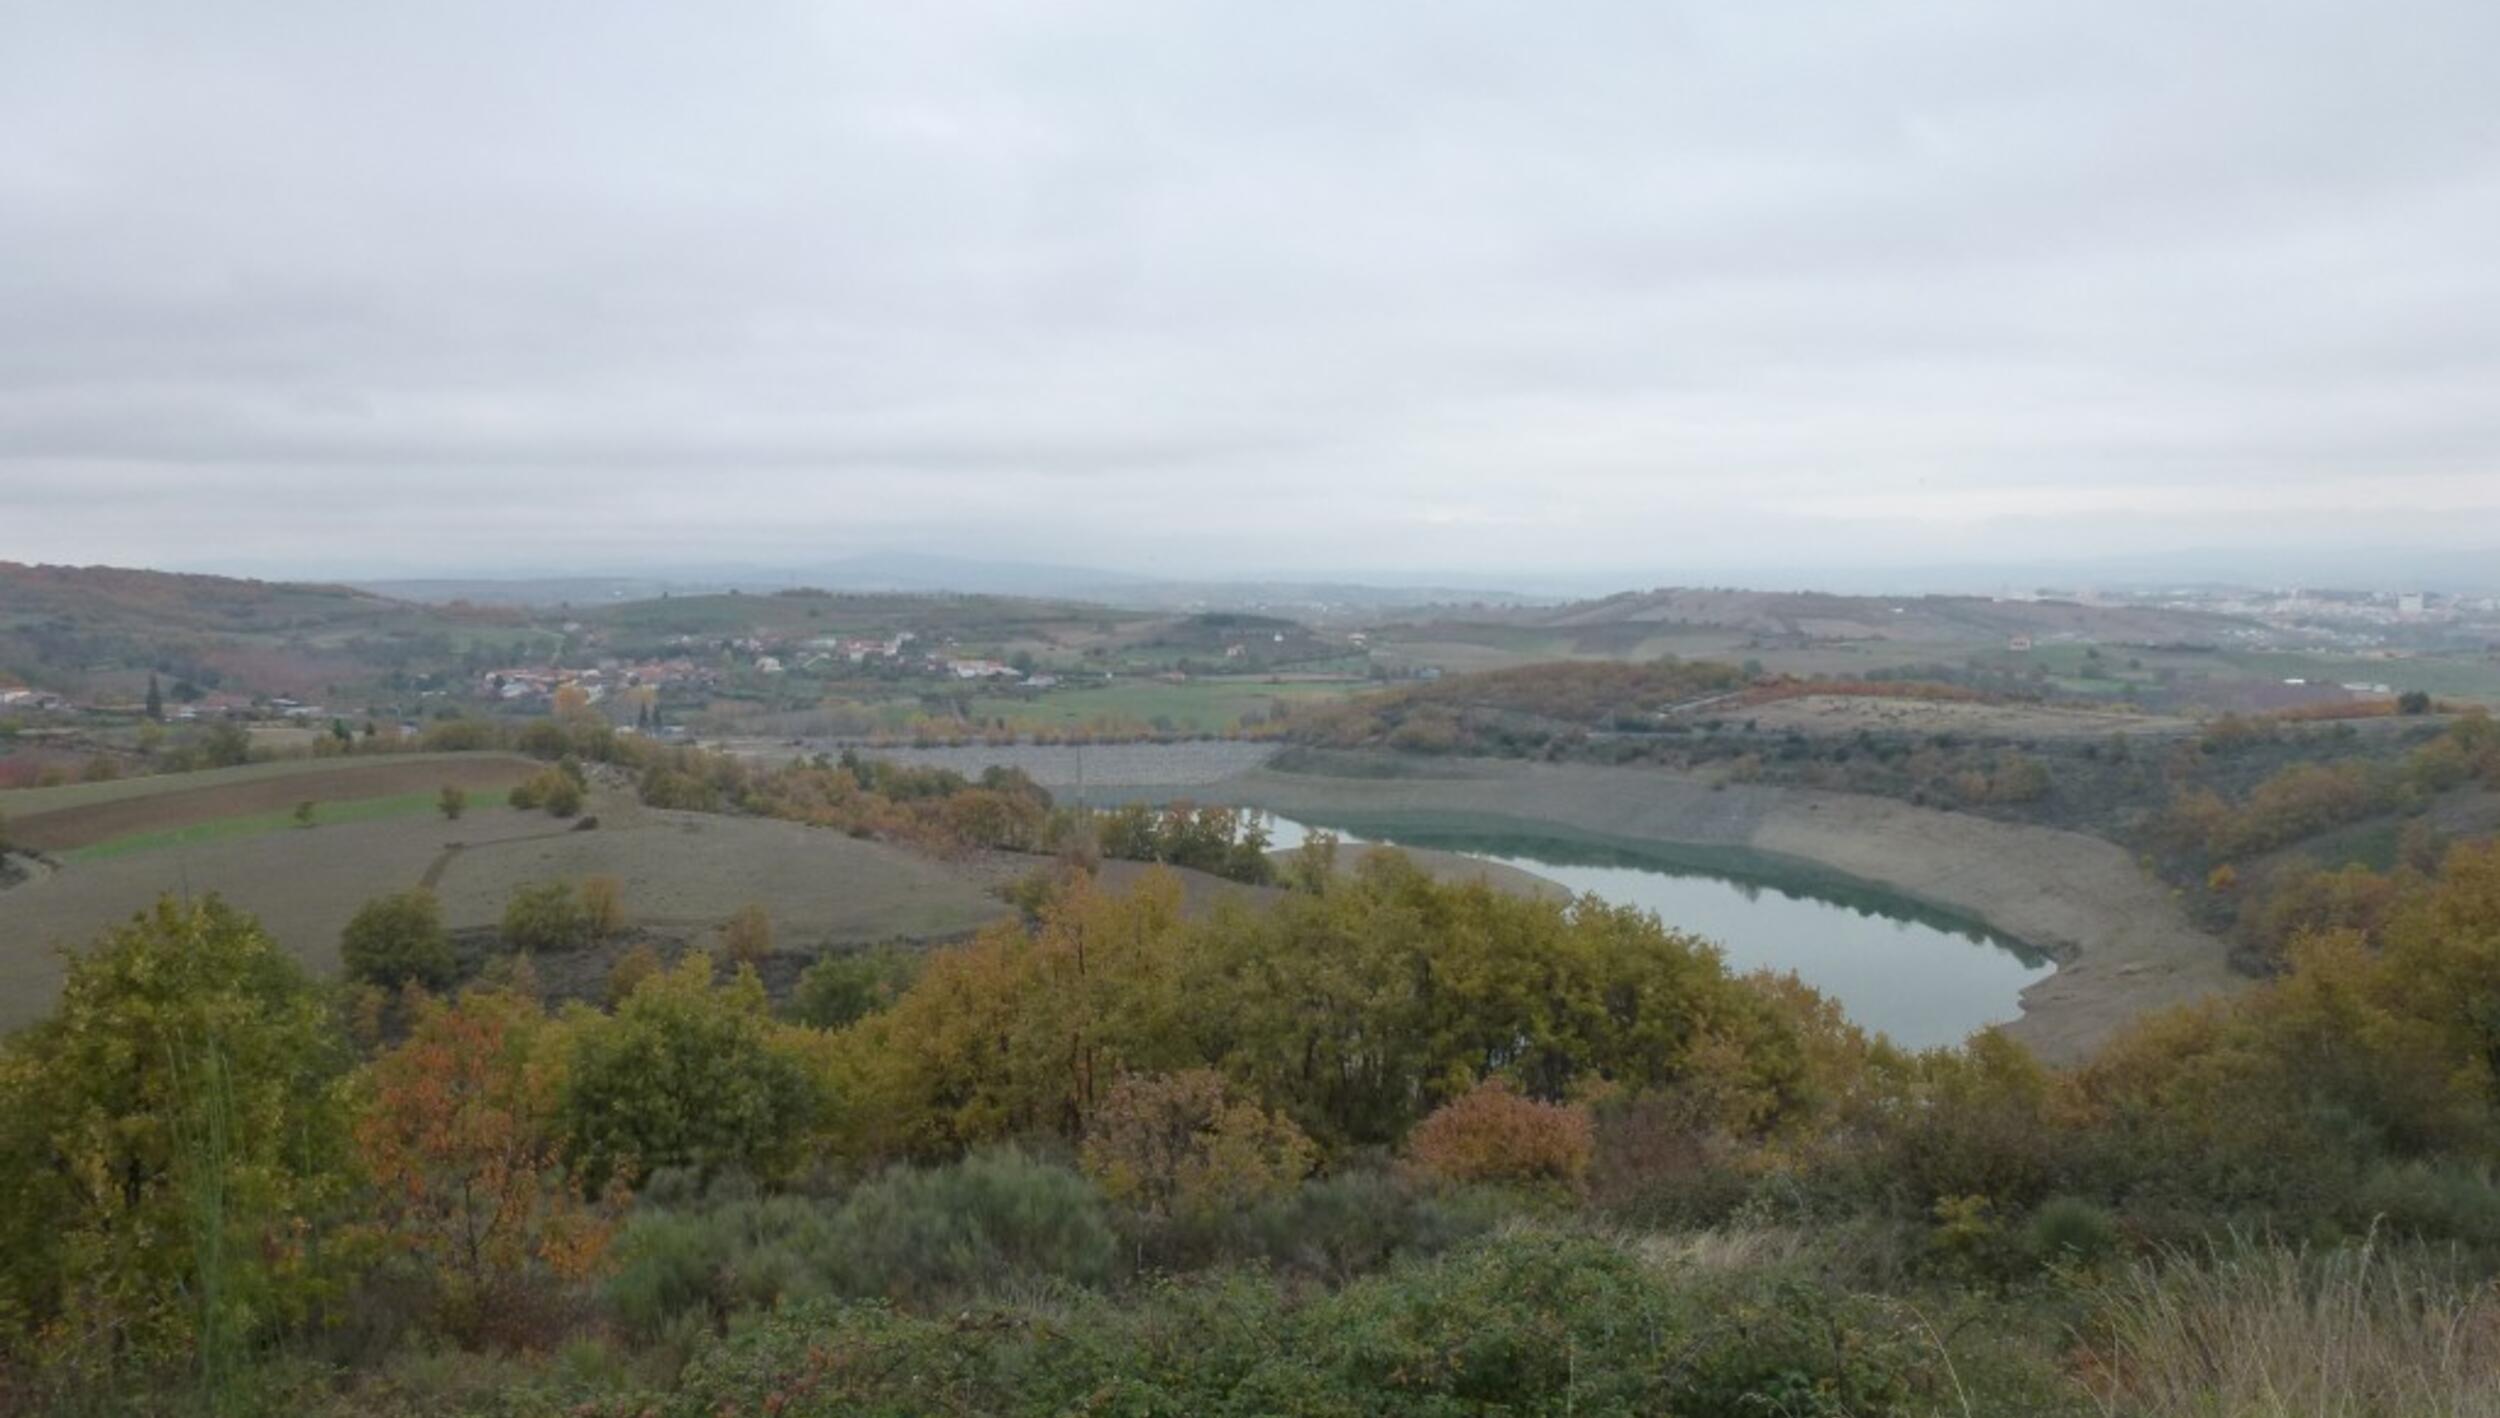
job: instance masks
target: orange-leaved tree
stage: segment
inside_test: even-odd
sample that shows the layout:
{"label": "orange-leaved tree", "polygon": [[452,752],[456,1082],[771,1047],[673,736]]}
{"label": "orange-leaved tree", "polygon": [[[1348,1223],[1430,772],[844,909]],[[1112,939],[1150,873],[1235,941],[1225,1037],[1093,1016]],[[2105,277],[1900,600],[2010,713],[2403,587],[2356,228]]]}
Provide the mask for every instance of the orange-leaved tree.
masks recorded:
{"label": "orange-leaved tree", "polygon": [[1220,1073],[1200,1068],[1169,1075],[1128,1075],[1118,1080],[1094,1112],[1081,1149],[1083,1168],[1112,1196],[1158,1214],[1228,1211],[1289,1189],[1311,1170],[1316,1148],[1290,1120],[1234,1095]]}
{"label": "orange-leaved tree", "polygon": [[1577,1186],[1587,1171],[1594,1152],[1594,1131],[1589,1111],[1582,1106],[1539,1102],[1518,1092],[1506,1079],[1496,1076],[1485,1079],[1420,1122],[1408,1137],[1408,1160],[1419,1171],[1442,1180],[1468,1182],[1549,1183]]}
{"label": "orange-leaved tree", "polygon": [[429,1272],[438,1286],[443,1330],[466,1344],[493,1338],[524,1339],[565,1287],[595,1271],[613,1230],[608,1208],[591,1203],[560,1165],[554,1123],[562,1078],[563,1040],[535,1001],[514,992],[472,990],[452,1004],[424,1001],[408,1038],[372,1064],[356,1139],[366,1169],[378,1188],[387,1235]]}

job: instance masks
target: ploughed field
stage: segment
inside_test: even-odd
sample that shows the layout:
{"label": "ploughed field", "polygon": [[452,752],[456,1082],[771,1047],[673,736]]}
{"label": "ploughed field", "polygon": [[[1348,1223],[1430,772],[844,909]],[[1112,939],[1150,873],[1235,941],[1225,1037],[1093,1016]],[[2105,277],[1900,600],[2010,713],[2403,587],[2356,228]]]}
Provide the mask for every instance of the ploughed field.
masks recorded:
{"label": "ploughed field", "polygon": [[308,799],[319,805],[438,793],[443,786],[457,786],[479,798],[500,794],[545,766],[524,758],[499,754],[434,754],[247,765],[237,768],[0,793],[11,843],[50,854],[101,846],[126,838],[286,812]]}

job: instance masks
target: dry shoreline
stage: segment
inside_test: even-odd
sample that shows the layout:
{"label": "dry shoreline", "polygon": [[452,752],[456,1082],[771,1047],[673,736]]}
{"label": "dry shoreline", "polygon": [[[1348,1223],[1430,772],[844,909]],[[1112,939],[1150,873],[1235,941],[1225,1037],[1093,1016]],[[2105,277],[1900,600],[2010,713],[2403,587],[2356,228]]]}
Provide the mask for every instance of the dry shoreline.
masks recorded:
{"label": "dry shoreline", "polygon": [[2077,1062],[2131,1020],[2151,1011],[2233,989],[2245,982],[2227,968],[2225,943],[2194,928],[2167,889],[2108,841],[2062,830],[2006,823],[1876,797],[1713,781],[1670,771],[1475,759],[1382,759],[1380,776],[1327,775],[1257,769],[1223,782],[1222,799],[1296,817],[1331,818],[1445,814],[1548,824],[1613,838],[1749,850],[1802,861],[1971,917],[2052,957],[2059,969],[2023,992],[2023,1015],[2005,1031],[2053,1062]]}

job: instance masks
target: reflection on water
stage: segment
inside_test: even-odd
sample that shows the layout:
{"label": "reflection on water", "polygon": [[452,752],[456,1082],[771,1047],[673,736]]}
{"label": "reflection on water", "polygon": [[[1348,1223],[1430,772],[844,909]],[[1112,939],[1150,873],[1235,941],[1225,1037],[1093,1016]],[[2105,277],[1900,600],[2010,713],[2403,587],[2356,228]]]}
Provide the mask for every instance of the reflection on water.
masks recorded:
{"label": "reflection on water", "polygon": [[[1978,1028],[2018,1017],[2020,991],[2053,968],[2039,953],[1969,921],[1801,864],[1738,849],[1587,842],[1514,830],[1475,830],[1349,822],[1341,838],[1457,852],[1525,869],[1579,893],[1653,912],[1669,927],[1706,937],[1722,947],[1732,968],[1790,970],[1837,999],[1859,1024],[1915,1047],[1956,1043]],[[1275,847],[1298,846],[1312,830],[1299,822],[1270,819]]]}

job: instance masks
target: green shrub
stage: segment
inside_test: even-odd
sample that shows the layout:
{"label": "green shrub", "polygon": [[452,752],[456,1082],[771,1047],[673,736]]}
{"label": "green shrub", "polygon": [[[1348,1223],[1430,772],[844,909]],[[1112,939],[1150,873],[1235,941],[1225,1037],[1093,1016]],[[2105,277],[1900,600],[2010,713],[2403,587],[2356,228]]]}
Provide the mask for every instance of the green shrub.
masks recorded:
{"label": "green shrub", "polygon": [[2028,1250],[2041,1263],[2089,1267],[2102,1263],[2118,1252],[2122,1239],[2116,1219],[2102,1207],[2075,1197],[2054,1197],[2043,1203],[2032,1216],[2025,1231]]}
{"label": "green shrub", "polygon": [[1522,1229],[1428,1262],[1405,1264],[1332,1294],[1288,1287],[1257,1273],[1231,1272],[1150,1286],[1123,1302],[1079,1294],[1032,1306],[986,1304],[932,1319],[875,1306],[802,1306],[741,1330],[687,1369],[677,1410],[691,1415],[774,1407],[789,1418],[930,1412],[1412,1415],[1633,1413],[1737,1418],[1743,1414],[1886,1415],[1959,1410],[1932,1343],[1915,1318],[1788,1273],[1719,1276],[1668,1271],[1602,1239]]}
{"label": "green shrub", "polygon": [[1147,1262],[1164,1270],[1198,1269],[1222,1262],[1256,1262],[1278,1271],[1300,1273],[1339,1283],[1379,1269],[1395,1260],[1432,1256],[1492,1229],[1511,1209],[1506,1199],[1493,1192],[1417,1186],[1391,1173],[1365,1169],[1309,1180],[1285,1194],[1243,1209],[1209,1216],[1186,1214],[1145,1230],[1140,1242]]}
{"label": "green shrub", "polygon": [[907,988],[918,973],[919,958],[887,945],[863,951],[825,957],[808,967],[799,978],[786,1010],[791,1019],[817,1028],[839,1029],[887,1006]]}
{"label": "green shrub", "polygon": [[842,1207],[841,1293],[912,1301],[959,1292],[1013,1277],[1050,1277],[1083,1285],[1108,1279],[1119,1261],[1119,1245],[1105,1200],[1082,1176],[1009,1147],[978,1152],[956,1164],[930,1169],[895,1169],[853,1191]]}
{"label": "green shrub", "polygon": [[2500,1191],[2487,1171],[2414,1162],[2377,1165],[2360,1180],[2348,1209],[2347,1223],[2358,1232],[2380,1224],[2394,1234],[2430,1241],[2453,1242],[2476,1247],[2500,1247]]}
{"label": "green shrub", "polygon": [[572,818],[579,815],[584,805],[585,793],[582,784],[574,777],[561,773],[545,775],[548,780],[540,798],[547,813],[558,818]]}
{"label": "green shrub", "polygon": [[569,1156],[594,1186],[617,1176],[631,1183],[653,1169],[684,1166],[707,1178],[731,1172],[769,1179],[788,1173],[801,1156],[822,1101],[814,1076],[771,1022],[762,988],[750,971],[716,988],[710,958],[695,953],[673,968],[648,978],[619,1003],[614,1014],[585,1020],[574,1043],[561,1111]]}
{"label": "green shrub", "polygon": [[376,898],[359,909],[341,934],[341,958],[350,979],[393,989],[411,981],[437,991],[453,980],[458,964],[443,924],[439,904],[433,892],[421,888]]}
{"label": "green shrub", "polygon": [[421,739],[421,747],[428,752],[478,751],[495,747],[497,739],[496,725],[488,720],[456,718],[435,723],[427,727]]}
{"label": "green shrub", "polygon": [[509,899],[502,918],[501,934],[508,946],[527,951],[573,951],[589,945],[595,938],[594,920],[570,883],[552,882],[518,888]]}
{"label": "green shrub", "polygon": [[1121,1252],[1102,1197],[1079,1176],[1011,1150],[1000,1149],[931,1170],[898,1170],[864,1184],[840,1202],[791,1196],[708,1198],[670,1209],[649,1208],[634,1215],[616,1244],[617,1265],[605,1291],[610,1310],[628,1334],[654,1342],[692,1323],[717,1329],[735,1315],[801,1301],[875,1298],[922,1307],[1038,1280],[1095,1285],[1113,1276]]}
{"label": "green shrub", "polygon": [[558,818],[570,818],[579,814],[584,804],[584,786],[577,767],[573,774],[551,768],[542,770],[510,790],[507,801],[515,808],[525,810],[542,808]]}
{"label": "green shrub", "polygon": [[614,1270],[605,1287],[606,1302],[627,1333],[645,1341],[662,1341],[694,1324],[711,1330],[743,1310],[769,1310],[788,1300],[821,1299],[835,1295],[840,1241],[832,1208],[815,1199],[783,1196],[732,1200],[681,1211],[645,1210],[634,1216],[617,1239]]}

